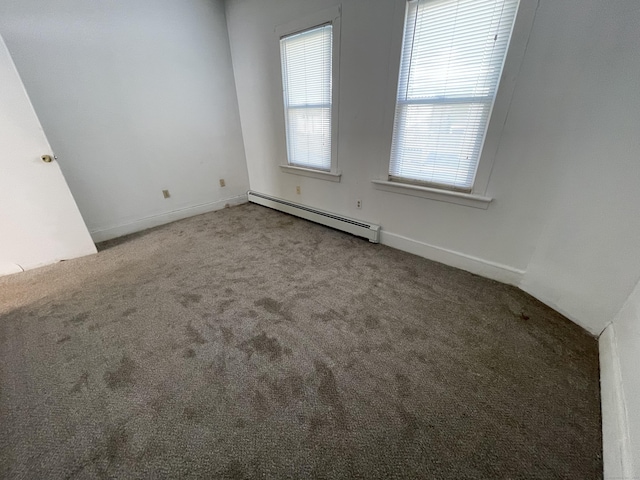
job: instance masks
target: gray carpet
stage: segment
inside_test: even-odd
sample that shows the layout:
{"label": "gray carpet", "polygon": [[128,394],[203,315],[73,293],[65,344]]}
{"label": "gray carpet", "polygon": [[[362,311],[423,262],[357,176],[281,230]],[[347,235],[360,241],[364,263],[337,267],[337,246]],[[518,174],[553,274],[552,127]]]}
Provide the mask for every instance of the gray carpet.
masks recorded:
{"label": "gray carpet", "polygon": [[255,205],[244,205],[178,222],[100,245],[100,254],[0,279],[0,477],[9,479],[110,478],[470,478],[602,478],[597,341],[557,313],[517,289]]}

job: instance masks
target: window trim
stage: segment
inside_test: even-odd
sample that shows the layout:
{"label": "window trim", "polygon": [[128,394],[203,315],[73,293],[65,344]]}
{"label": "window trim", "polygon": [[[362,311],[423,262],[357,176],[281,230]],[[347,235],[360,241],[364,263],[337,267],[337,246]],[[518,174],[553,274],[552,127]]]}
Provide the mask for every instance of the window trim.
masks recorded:
{"label": "window trim", "polygon": [[[338,117],[339,95],[339,76],[341,33],[341,5],[334,6],[296,20],[277,26],[275,30],[278,43],[278,52],[280,52],[280,38],[319,26],[330,23],[332,24],[332,63],[331,128],[331,169],[328,171],[289,163],[286,132],[286,113],[283,109],[282,120],[284,124],[285,136],[284,140],[286,156],[285,163],[279,164],[282,172],[301,175],[336,182],[340,182],[341,174],[338,170]],[[280,79],[281,104],[284,109],[284,86],[282,82],[282,61],[279,60],[278,70]]]}
{"label": "window trim", "polygon": [[464,205],[477,207],[477,201],[487,205],[493,199],[487,193],[493,167],[498,151],[507,116],[532,29],[539,0],[520,0],[509,46],[507,52],[493,107],[489,117],[485,139],[480,155],[475,178],[471,191],[467,193],[441,188],[434,185],[407,183],[396,180],[390,181],[389,171],[395,114],[406,12],[408,0],[396,0],[392,25],[392,42],[389,62],[388,97],[385,118],[385,130],[388,136],[385,147],[386,156],[380,162],[377,178],[371,180],[376,189]]}
{"label": "window trim", "polygon": [[297,166],[298,165],[285,164],[287,165],[279,165],[282,172],[304,176],[336,182],[340,182],[341,176],[341,171],[334,172],[310,168]]}
{"label": "window trim", "polygon": [[395,193],[420,197],[440,201],[473,207],[483,209],[487,209],[489,205],[493,200],[492,198],[477,194],[466,193],[454,190],[450,190],[440,189],[424,185],[406,183],[402,183],[395,181],[373,180],[374,187],[379,190]]}

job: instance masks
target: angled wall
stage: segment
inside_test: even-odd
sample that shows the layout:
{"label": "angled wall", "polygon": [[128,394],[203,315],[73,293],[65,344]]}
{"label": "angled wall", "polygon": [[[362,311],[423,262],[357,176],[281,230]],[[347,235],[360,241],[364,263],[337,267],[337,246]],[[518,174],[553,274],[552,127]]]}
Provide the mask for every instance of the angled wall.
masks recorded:
{"label": "angled wall", "polygon": [[550,63],[554,70],[553,81],[542,82],[540,95],[550,96],[560,108],[547,112],[556,129],[547,137],[537,138],[551,148],[555,164],[545,182],[554,184],[553,198],[543,212],[544,222],[521,287],[597,335],[612,320],[640,278],[640,187],[640,137],[637,132],[640,121],[640,49],[638,45],[638,26],[640,22],[640,3],[632,0],[608,2],[600,0],[543,2],[537,17],[540,26],[544,25],[546,37],[554,42],[534,63],[544,70],[554,58],[563,64]]}

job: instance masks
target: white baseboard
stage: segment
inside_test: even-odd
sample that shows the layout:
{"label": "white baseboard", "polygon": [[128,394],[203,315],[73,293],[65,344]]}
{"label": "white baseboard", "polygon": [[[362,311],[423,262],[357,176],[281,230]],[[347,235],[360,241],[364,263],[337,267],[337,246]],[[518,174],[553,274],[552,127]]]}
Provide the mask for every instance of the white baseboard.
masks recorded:
{"label": "white baseboard", "polygon": [[201,214],[222,209],[228,205],[231,206],[242,204],[247,202],[247,194],[237,196],[213,202],[192,206],[139,219],[133,222],[128,223],[97,230],[90,231],[93,241],[97,243],[129,234],[182,219]]}
{"label": "white baseboard", "polygon": [[511,285],[518,286],[524,274],[525,271],[497,263],[485,260],[462,253],[435,246],[382,230],[381,233],[381,243],[398,249],[479,275],[485,277]]}
{"label": "white baseboard", "polygon": [[602,420],[604,476],[605,480],[629,480],[637,478],[632,471],[631,456],[626,407],[621,374],[615,330],[614,325],[610,324],[602,333],[599,340],[600,373]]}

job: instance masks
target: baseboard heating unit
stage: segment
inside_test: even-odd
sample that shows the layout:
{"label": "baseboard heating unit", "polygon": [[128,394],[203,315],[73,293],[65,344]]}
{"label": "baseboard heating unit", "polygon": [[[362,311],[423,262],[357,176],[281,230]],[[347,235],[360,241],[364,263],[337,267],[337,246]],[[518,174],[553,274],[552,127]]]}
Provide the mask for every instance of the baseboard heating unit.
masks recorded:
{"label": "baseboard heating unit", "polygon": [[271,208],[333,228],[350,233],[357,236],[366,238],[373,243],[379,243],[380,230],[380,226],[364,222],[292,202],[260,193],[248,191],[248,201]]}

